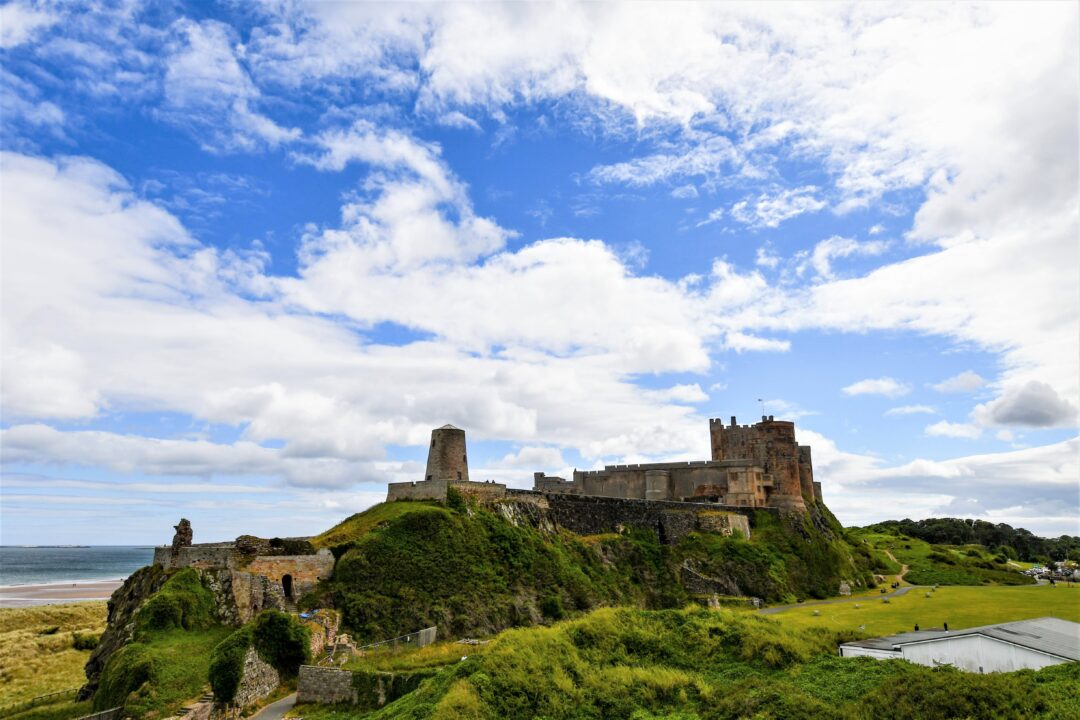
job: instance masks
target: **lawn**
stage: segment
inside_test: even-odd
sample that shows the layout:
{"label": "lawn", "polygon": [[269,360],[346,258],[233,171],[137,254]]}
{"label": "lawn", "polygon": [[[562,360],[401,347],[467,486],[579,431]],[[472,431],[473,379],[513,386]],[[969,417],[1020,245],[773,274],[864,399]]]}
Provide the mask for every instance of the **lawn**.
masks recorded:
{"label": "lawn", "polygon": [[91,650],[75,650],[74,645],[74,633],[97,636],[104,630],[107,611],[106,602],[81,602],[59,605],[0,609],[0,707],[21,702],[37,696],[81,686],[86,680],[83,669]]}
{"label": "lawn", "polygon": [[358,540],[379,525],[416,511],[429,511],[435,508],[443,508],[441,504],[432,502],[406,501],[381,503],[351,516],[332,528],[311,539],[311,543],[318,548],[329,548]]}
{"label": "lawn", "polygon": [[862,630],[872,636],[889,635],[912,630],[917,622],[922,629],[937,628],[948,622],[950,629],[956,629],[1045,616],[1054,616],[1080,623],[1080,587],[1046,586],[943,586],[932,592],[928,589],[916,588],[886,604],[879,598],[868,598],[864,601],[794,608],[768,617],[794,628],[826,628],[832,630]]}

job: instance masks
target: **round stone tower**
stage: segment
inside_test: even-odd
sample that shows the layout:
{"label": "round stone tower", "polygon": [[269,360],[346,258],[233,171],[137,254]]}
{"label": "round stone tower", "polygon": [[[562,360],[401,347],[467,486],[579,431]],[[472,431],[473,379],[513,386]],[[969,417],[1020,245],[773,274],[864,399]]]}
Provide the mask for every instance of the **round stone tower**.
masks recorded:
{"label": "round stone tower", "polygon": [[432,430],[431,441],[427,462],[425,480],[444,480],[449,482],[464,481],[469,481],[467,459],[465,431],[448,424],[442,427]]}

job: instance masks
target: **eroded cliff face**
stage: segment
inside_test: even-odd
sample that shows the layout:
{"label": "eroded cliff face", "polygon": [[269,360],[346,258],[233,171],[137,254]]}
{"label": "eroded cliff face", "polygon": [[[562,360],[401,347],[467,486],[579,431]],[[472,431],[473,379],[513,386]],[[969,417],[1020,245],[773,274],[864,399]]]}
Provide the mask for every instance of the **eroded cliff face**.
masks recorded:
{"label": "eroded cliff face", "polygon": [[[160,591],[174,571],[168,571],[154,563],[133,573],[109,600],[107,626],[96,649],[92,653],[85,667],[87,682],[80,690],[79,699],[89,699],[98,687],[101,675],[110,657],[121,648],[135,639],[136,617],[139,611],[154,594]],[[285,609],[286,601],[279,587],[262,576],[226,568],[193,568],[199,575],[200,581],[213,595],[213,618],[222,625],[237,627],[247,622],[264,609]]]}
{"label": "eroded cliff face", "polygon": [[168,577],[167,573],[158,565],[151,565],[134,572],[120,588],[115,591],[108,602],[107,626],[85,667],[87,682],[80,690],[78,700],[85,700],[91,697],[98,686],[102,670],[111,655],[133,639],[135,628],[135,617],[137,612],[148,599],[164,585]]}

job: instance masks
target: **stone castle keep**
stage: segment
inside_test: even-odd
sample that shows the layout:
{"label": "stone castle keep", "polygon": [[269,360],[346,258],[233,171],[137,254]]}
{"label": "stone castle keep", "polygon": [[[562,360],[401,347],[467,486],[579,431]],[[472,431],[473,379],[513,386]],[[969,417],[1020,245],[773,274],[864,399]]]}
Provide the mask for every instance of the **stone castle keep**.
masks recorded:
{"label": "stone castle keep", "polygon": [[[636,500],[710,504],[741,508],[771,508],[787,511],[806,511],[807,503],[822,502],[820,483],[814,481],[810,447],[796,444],[794,423],[765,416],[754,425],[739,425],[734,415],[727,427],[721,419],[710,419],[711,459],[704,461],[605,466],[604,470],[574,471],[572,480],[535,473],[533,492],[548,496],[561,495]],[[433,430],[424,481],[389,483],[387,500],[410,499],[445,499],[450,487],[471,496],[496,497],[522,493],[495,482],[473,482],[469,480],[464,431],[449,425]]]}

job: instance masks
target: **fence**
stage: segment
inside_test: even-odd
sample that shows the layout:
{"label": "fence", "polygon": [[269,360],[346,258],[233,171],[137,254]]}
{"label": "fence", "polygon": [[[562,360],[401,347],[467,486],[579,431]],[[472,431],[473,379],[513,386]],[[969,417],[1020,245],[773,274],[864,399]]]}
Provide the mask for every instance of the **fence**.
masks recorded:
{"label": "fence", "polygon": [[75,696],[78,692],[79,688],[71,688],[35,697],[25,701],[0,707],[0,718],[9,716],[37,706],[43,704],[57,702],[65,696]]}
{"label": "fence", "polygon": [[434,642],[437,634],[437,626],[422,629],[413,633],[366,645],[357,647],[356,651],[368,651],[378,649],[392,649],[402,645],[407,645],[415,647],[422,647],[430,644]]}
{"label": "fence", "polygon": [[75,720],[114,720],[120,716],[123,709],[123,707],[117,707],[80,717]]}

